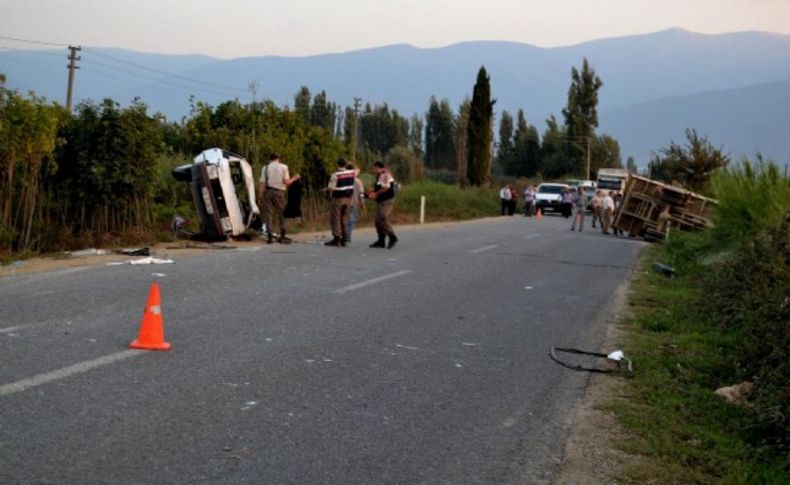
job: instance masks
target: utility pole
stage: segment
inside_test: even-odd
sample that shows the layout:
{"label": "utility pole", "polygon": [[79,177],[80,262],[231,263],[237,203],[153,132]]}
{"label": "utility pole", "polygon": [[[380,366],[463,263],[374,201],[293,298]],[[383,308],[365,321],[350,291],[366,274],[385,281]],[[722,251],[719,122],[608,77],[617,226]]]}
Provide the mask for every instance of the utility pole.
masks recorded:
{"label": "utility pole", "polygon": [[256,104],[257,92],[259,85],[258,81],[253,81],[248,84],[248,87],[252,95],[252,102],[251,106],[252,116],[252,141],[253,163],[256,163],[258,160],[258,145],[256,136],[257,114]]}
{"label": "utility pole", "polygon": [[358,97],[354,97],[354,116],[353,127],[351,137],[352,151],[351,156],[352,160],[356,161],[357,146],[358,140],[358,128],[359,112],[361,104],[362,99]]}
{"label": "utility pole", "polygon": [[586,176],[586,180],[590,180],[590,176],[591,154],[591,143],[592,137],[588,136],[586,142],[587,140],[587,155]]}
{"label": "utility pole", "polygon": [[67,93],[66,109],[70,114],[72,110],[73,88],[75,70],[80,68],[76,64],[77,61],[81,60],[81,56],[77,56],[77,52],[81,50],[81,46],[69,46],[70,53],[68,58],[70,62],[67,67],[69,71]]}

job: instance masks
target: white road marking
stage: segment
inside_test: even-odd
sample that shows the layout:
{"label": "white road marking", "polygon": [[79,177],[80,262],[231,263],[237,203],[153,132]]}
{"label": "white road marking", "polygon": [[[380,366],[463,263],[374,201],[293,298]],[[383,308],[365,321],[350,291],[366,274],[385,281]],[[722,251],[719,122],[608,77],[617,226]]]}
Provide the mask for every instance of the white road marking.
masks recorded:
{"label": "white road marking", "polygon": [[364,281],[341,288],[334,292],[338,294],[342,294],[358,289],[382,282],[408,274],[413,272],[410,270],[401,270],[401,271]]}
{"label": "white road marking", "polygon": [[538,233],[534,234],[527,235],[524,239],[526,240],[530,240],[538,237],[542,235]]}
{"label": "white road marking", "polygon": [[491,246],[487,246],[473,250],[469,251],[469,253],[474,254],[480,253],[486,251],[499,247],[499,245],[489,245]]}
{"label": "white road marking", "polygon": [[418,347],[408,346],[400,344],[395,344],[396,347],[405,349],[410,350],[418,350]]}
{"label": "white road marking", "polygon": [[[45,321],[43,322],[36,322],[24,324],[8,327],[0,328],[0,334],[11,333],[16,331],[21,330],[29,329],[52,324],[63,323],[62,321]],[[65,324],[70,326],[71,321]]]}
{"label": "white road marking", "polygon": [[0,386],[0,396],[6,396],[25,391],[32,388],[51,382],[89,371],[93,369],[135,356],[145,353],[145,351],[130,349],[79,363],[53,371],[36,375],[35,376]]}

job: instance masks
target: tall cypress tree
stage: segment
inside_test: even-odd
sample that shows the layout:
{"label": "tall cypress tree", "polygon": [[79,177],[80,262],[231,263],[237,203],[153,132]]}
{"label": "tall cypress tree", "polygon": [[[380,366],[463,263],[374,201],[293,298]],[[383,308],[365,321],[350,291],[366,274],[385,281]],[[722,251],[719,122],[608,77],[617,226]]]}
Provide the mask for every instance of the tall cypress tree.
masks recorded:
{"label": "tall cypress tree", "polygon": [[489,176],[491,161],[492,125],[494,100],[491,99],[490,84],[490,79],[484,67],[481,67],[478,73],[471,104],[467,132],[467,173],[468,183],[474,186],[487,185]]}

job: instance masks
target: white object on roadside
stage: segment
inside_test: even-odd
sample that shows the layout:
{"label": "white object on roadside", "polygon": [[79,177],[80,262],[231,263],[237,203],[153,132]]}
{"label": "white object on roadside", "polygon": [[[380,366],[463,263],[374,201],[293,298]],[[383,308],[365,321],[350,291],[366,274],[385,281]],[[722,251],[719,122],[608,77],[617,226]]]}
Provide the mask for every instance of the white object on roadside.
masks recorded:
{"label": "white object on roadside", "polygon": [[620,350],[618,350],[608,354],[607,358],[614,361],[620,361],[624,359],[624,353]]}
{"label": "white object on roadside", "polygon": [[172,264],[175,262],[171,259],[164,259],[151,257],[142,258],[137,260],[130,261],[130,265],[138,265],[159,264]]}
{"label": "white object on roadside", "polygon": [[70,252],[67,253],[71,256],[76,257],[95,256],[96,255],[100,256],[107,255],[107,251],[103,249],[90,248],[86,249]]}

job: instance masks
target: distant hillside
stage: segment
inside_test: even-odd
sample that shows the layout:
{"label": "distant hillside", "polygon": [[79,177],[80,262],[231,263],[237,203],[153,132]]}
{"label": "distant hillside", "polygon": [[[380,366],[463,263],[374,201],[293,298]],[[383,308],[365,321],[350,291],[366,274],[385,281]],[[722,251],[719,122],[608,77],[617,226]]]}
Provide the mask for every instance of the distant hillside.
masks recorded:
{"label": "distant hillside", "polygon": [[[350,106],[355,96],[372,103],[386,102],[406,115],[425,112],[430,95],[448,99],[455,107],[471,92],[477,70],[484,64],[491,75],[497,112],[524,108],[529,121],[543,130],[546,117],[559,114],[566,100],[571,67],[578,66],[586,56],[605,82],[600,95],[600,113],[606,125],[615,128],[631,107],[666,98],[733,89],[790,79],[790,37],[768,33],[752,32],[717,35],[694,34],[677,28],[650,34],[593,41],[569,47],[541,48],[520,43],[484,41],[463,43],[435,49],[423,49],[402,45],[307,57],[259,57],[225,60],[202,56],[170,56],[111,49],[84,50],[77,75],[76,99],[111,97],[125,104],[138,96],[154,110],[163,112],[171,119],[179,119],[188,113],[190,95],[213,104],[235,97],[249,99],[248,83],[256,79],[260,84],[258,95],[282,104],[293,104],[293,94],[304,84],[314,92],[326,90],[331,100]],[[28,52],[0,50],[0,72],[7,73],[8,86],[25,91],[31,89],[52,99],[64,100],[66,82],[65,51]],[[621,142],[642,159],[643,145],[662,146],[669,141],[662,138],[638,142],[635,133]],[[682,135],[683,128],[692,124],[676,110],[662,118],[664,123]],[[781,153],[782,146],[763,146],[773,135],[754,140],[768,153]],[[758,121],[741,117],[732,121],[748,127]],[[180,77],[165,76],[161,71],[175,74]]]}
{"label": "distant hillside", "polygon": [[699,134],[708,136],[711,142],[717,146],[721,145],[737,161],[744,156],[752,158],[758,151],[783,165],[790,162],[790,78],[782,81],[751,86],[662,99],[607,113],[601,117],[601,129],[615,136],[621,143],[623,152],[634,155],[640,165],[646,165],[652,151],[668,146],[671,140],[681,144],[685,142],[684,128],[696,128]]}

